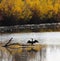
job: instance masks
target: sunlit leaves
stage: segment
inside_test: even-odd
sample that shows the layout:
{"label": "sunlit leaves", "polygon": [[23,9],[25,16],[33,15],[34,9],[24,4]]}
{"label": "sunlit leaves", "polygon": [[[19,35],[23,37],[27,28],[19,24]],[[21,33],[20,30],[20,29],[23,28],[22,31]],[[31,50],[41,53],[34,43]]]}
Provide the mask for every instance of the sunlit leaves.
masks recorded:
{"label": "sunlit leaves", "polygon": [[11,15],[13,16],[17,19],[20,19],[27,20],[31,19],[33,15],[35,15],[39,17],[41,19],[54,17],[53,14],[56,15],[60,13],[58,13],[60,10],[60,5],[59,0],[2,0],[0,4],[0,10],[2,11],[3,15],[6,14],[4,15],[11,16]]}
{"label": "sunlit leaves", "polygon": [[25,2],[21,0],[7,0],[9,1],[5,0],[1,0],[3,1],[0,3],[0,9],[2,12],[4,16],[5,13],[5,16],[11,16],[11,15],[15,17],[17,18],[15,19],[25,19],[23,20],[31,18],[31,12],[27,7],[25,4]]}

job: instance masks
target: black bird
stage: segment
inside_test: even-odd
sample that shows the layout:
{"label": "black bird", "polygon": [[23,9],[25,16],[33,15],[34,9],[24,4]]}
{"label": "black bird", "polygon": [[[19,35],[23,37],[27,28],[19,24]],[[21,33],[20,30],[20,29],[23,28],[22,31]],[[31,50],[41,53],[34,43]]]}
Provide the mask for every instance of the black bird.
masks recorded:
{"label": "black bird", "polygon": [[37,39],[36,41],[35,39],[34,42],[32,37],[32,41],[28,40],[27,43],[31,43],[33,46],[34,43],[38,43]]}

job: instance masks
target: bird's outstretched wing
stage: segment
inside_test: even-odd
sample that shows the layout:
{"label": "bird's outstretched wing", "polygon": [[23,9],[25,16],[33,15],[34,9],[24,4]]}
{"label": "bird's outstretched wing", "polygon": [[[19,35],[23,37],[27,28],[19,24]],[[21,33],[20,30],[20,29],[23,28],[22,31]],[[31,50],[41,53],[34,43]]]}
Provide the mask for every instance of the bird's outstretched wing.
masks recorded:
{"label": "bird's outstretched wing", "polygon": [[34,40],[34,43],[38,43],[38,41],[36,40]]}
{"label": "bird's outstretched wing", "polygon": [[32,43],[29,39],[27,42],[28,43]]}
{"label": "bird's outstretched wing", "polygon": [[29,39],[27,43],[32,43],[30,44],[38,43],[38,41],[37,40],[31,41]]}

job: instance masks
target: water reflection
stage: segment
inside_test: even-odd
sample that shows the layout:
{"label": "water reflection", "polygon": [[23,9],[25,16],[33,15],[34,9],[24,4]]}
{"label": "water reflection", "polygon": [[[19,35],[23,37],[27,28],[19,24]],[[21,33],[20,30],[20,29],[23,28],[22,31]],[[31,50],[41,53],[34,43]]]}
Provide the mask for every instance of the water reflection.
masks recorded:
{"label": "water reflection", "polygon": [[0,48],[0,61],[12,61],[12,55],[5,49],[7,48],[1,47]]}
{"label": "water reflection", "polygon": [[48,46],[46,50],[46,60],[49,61],[60,61],[60,47],[59,49],[60,45],[54,45],[52,46]]}
{"label": "water reflection", "polygon": [[[0,40],[4,41],[5,42],[3,45],[0,44],[0,61],[60,61],[60,36],[57,35],[60,35],[59,32],[56,36],[56,33],[51,33],[53,34],[49,33],[44,33],[46,34],[42,33],[44,34],[40,33],[38,33],[34,34],[36,33],[24,34],[25,33],[21,34],[17,33],[19,34],[2,34],[2,37],[0,34]],[[40,44],[40,41],[42,45],[43,44],[44,44],[44,40],[46,45],[47,44],[49,45],[45,47],[43,45],[43,47],[39,44],[35,44],[34,46],[29,45],[29,48],[28,46],[27,48],[28,44],[26,45],[27,40],[31,38],[33,38],[38,40]],[[2,46],[4,46],[6,42],[5,41],[7,40],[8,41],[12,36],[14,38],[12,42],[13,43],[15,44],[11,44],[7,47],[9,48],[1,47]],[[43,43],[41,42],[43,41]],[[27,36],[28,35],[30,36]],[[40,40],[41,38],[41,41]],[[17,43],[14,43],[15,42]]]}
{"label": "water reflection", "polygon": [[[31,46],[31,45],[29,45],[28,46],[27,45],[25,46],[25,45],[22,46],[22,45],[19,44],[17,43],[17,44],[15,44],[15,45],[13,44],[14,45],[10,44],[10,46],[7,48],[0,46],[0,61],[57,61],[57,60],[60,60],[60,48],[59,48],[59,45],[48,45],[48,46],[45,46],[45,45],[44,46],[43,45],[37,44],[37,45]],[[44,47],[45,46],[45,47]],[[13,47],[14,47],[14,48]]]}
{"label": "water reflection", "polygon": [[28,52],[24,51],[23,53],[19,54],[14,54],[13,57],[13,61],[40,61],[40,54],[39,56],[40,52],[39,51],[37,52]]}
{"label": "water reflection", "polygon": [[[0,61],[37,61],[35,60],[40,61],[40,49],[41,45],[38,44],[36,45],[31,46],[33,45],[25,45],[27,46],[23,45],[23,46],[17,43],[15,44],[11,44],[7,46],[9,47],[3,46],[1,46],[0,51]],[[39,56],[39,57],[38,58],[38,56]]]}
{"label": "water reflection", "polygon": [[[10,51],[11,51],[11,53],[6,48],[0,46],[0,61],[57,61],[57,60],[60,60],[60,49],[59,46],[57,46],[56,45],[54,46],[54,45],[50,45],[51,46],[44,47],[36,51],[34,51],[35,49],[33,48],[33,49],[26,47],[26,48],[25,47],[21,49],[20,47],[19,49],[11,49]],[[28,51],[29,49],[30,51]],[[35,46],[34,46],[35,47]],[[34,50],[33,49],[34,49]]]}

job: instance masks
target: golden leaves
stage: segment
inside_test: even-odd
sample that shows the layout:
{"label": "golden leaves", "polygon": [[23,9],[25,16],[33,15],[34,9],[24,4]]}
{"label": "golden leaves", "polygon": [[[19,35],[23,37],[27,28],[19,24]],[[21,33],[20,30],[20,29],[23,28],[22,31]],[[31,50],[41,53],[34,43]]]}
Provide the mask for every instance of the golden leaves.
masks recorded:
{"label": "golden leaves", "polygon": [[16,17],[16,19],[25,19],[30,17],[31,18],[30,14],[31,16],[31,11],[27,8],[24,1],[20,0],[7,0],[9,1],[5,0],[1,0],[3,1],[0,3],[0,9],[2,12],[8,16],[12,15]]}
{"label": "golden leaves", "polygon": [[[32,18],[34,11],[36,12],[39,17],[43,19],[44,18],[48,18],[46,17],[50,18],[53,16],[53,12],[54,14],[58,14],[59,10],[60,12],[60,7],[59,0],[23,0],[25,1],[19,0],[2,0],[2,2],[0,4],[0,10],[8,16],[11,15],[15,16],[17,19],[21,19],[28,20]],[[51,13],[51,11],[52,11],[52,12]],[[46,16],[46,15],[47,15],[48,16]]]}

